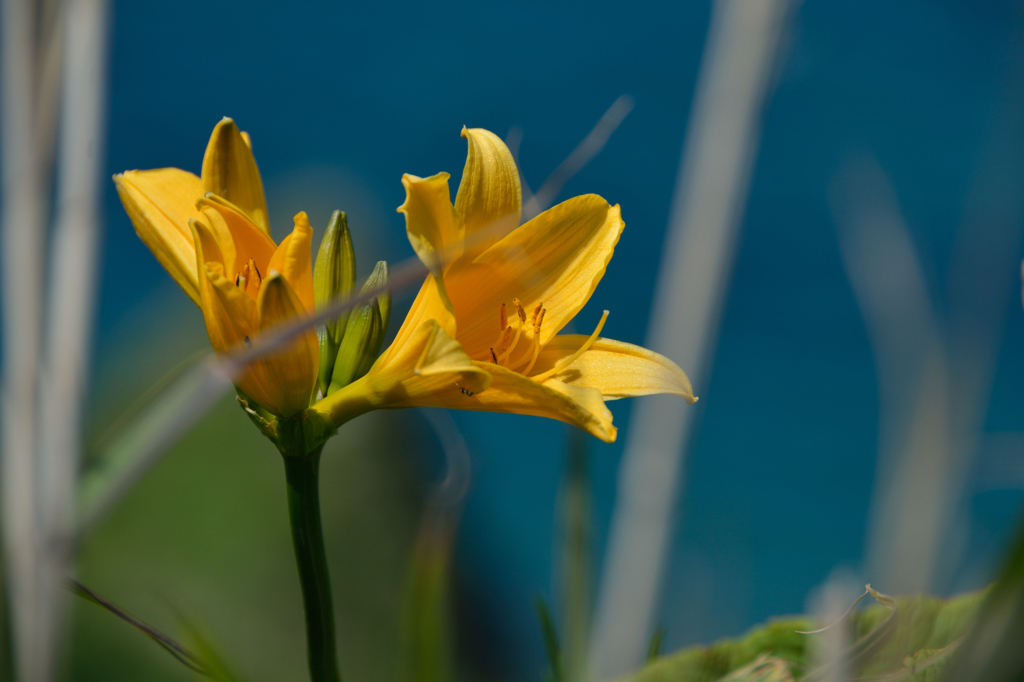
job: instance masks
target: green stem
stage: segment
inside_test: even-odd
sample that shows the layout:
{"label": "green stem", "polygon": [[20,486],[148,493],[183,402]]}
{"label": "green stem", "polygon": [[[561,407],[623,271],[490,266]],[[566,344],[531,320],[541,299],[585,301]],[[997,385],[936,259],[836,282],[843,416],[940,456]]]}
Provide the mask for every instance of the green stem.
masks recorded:
{"label": "green stem", "polygon": [[306,623],[308,666],[312,682],[341,682],[337,662],[332,597],[321,523],[319,497],[319,463],[322,447],[302,456],[284,455],[292,538],[302,590]]}

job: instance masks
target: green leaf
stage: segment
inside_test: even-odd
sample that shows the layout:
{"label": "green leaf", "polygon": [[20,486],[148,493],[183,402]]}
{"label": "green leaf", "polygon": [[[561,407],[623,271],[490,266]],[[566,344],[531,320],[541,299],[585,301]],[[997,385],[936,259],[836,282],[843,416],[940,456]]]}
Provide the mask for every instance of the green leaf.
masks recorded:
{"label": "green leaf", "polygon": [[661,650],[665,633],[665,629],[663,626],[659,626],[655,631],[651,638],[645,660],[645,662],[649,664],[661,656],[662,652]]}
{"label": "green leaf", "polygon": [[[880,603],[849,615],[856,640],[848,655],[858,679],[894,682],[905,680],[921,682],[934,680],[946,667],[973,622],[986,591],[978,591],[947,599],[924,596],[893,598],[870,589],[869,593]],[[624,680],[631,682],[713,682],[729,680],[813,680],[822,676],[823,670],[807,672],[811,634],[801,634],[819,627],[808,617],[797,617],[773,621],[753,629],[741,638],[724,640],[710,646],[691,647],[660,658]],[[958,681],[965,678],[949,677]]]}
{"label": "green leaf", "polygon": [[980,610],[977,625],[967,637],[951,666],[949,679],[967,682],[1008,682],[1024,679],[1024,622],[1024,525],[1019,530],[996,583],[990,588]]}
{"label": "green leaf", "polygon": [[561,648],[556,628],[547,605],[542,598],[538,597],[533,601],[541,628],[550,668],[547,678],[552,682],[565,682]]}
{"label": "green leaf", "polygon": [[145,623],[131,616],[112,603],[74,580],[69,580],[70,588],[74,594],[106,610],[145,635],[166,651],[179,662],[194,672],[204,675],[208,674],[207,669],[200,658],[173,639]]}
{"label": "green leaf", "polygon": [[452,678],[452,640],[448,598],[452,545],[457,517],[451,510],[428,509],[417,536],[412,555],[406,592],[402,649],[403,679],[409,682],[449,682]]}

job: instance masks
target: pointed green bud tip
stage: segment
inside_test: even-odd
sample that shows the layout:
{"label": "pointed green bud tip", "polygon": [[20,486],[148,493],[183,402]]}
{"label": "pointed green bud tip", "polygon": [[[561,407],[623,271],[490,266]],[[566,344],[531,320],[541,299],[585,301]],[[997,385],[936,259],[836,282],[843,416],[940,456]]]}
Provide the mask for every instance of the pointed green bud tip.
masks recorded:
{"label": "pointed green bud tip", "polygon": [[[316,309],[321,310],[348,297],[355,287],[355,257],[346,214],[337,209],[332,214],[320,246],[314,266],[314,300]],[[322,394],[326,395],[330,384],[335,361],[351,311],[347,311],[318,328],[318,336],[320,341],[321,357],[318,385]]]}
{"label": "pointed green bud tip", "polygon": [[389,270],[386,261],[379,261],[360,290],[360,294],[377,293],[369,300],[352,310],[334,364],[327,395],[364,376],[372,366],[380,352],[389,321],[391,305],[391,292],[389,288]]}
{"label": "pointed green bud tip", "polygon": [[328,395],[362,377],[368,370],[376,356],[382,339],[380,310],[376,297],[354,309],[348,320],[348,324],[336,357],[329,387]]}
{"label": "pointed green bud tip", "polygon": [[361,293],[367,293],[375,290],[379,292],[376,296],[380,309],[382,322],[382,329],[386,332],[389,323],[391,304],[391,291],[389,287],[390,282],[389,275],[389,269],[386,261],[378,261],[370,275],[361,290]]}

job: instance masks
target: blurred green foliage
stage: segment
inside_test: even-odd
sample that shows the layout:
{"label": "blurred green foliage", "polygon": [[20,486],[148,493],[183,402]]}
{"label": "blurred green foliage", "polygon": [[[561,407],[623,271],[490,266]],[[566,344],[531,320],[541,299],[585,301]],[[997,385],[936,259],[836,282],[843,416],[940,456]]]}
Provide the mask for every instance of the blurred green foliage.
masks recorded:
{"label": "blurred green foliage", "polygon": [[[961,637],[972,623],[986,592],[979,591],[948,599],[920,596],[895,599],[895,612],[890,607],[890,600],[882,596],[882,603],[854,612],[843,625],[851,628],[855,643],[849,655],[858,679],[923,682],[936,679],[948,663]],[[775,620],[753,629],[741,638],[724,640],[711,646],[690,647],[657,660],[622,682],[724,682],[728,680],[777,680],[828,679],[812,666],[811,650],[813,634],[800,634],[821,626],[808,617],[792,617]]]}
{"label": "blurred green foliage", "polygon": [[[129,613],[172,636],[199,627],[238,676],[254,682],[305,678],[305,648],[301,602],[289,532],[281,454],[254,429],[232,397],[210,412],[123,501],[83,544],[78,579]],[[395,652],[401,637],[401,597],[422,502],[406,428],[397,427],[409,414],[380,412],[355,421],[327,445],[323,456],[321,486],[325,535],[335,597],[342,674],[353,680],[395,680],[397,675]],[[122,621],[91,604],[75,600],[69,680],[193,680],[192,674]]]}

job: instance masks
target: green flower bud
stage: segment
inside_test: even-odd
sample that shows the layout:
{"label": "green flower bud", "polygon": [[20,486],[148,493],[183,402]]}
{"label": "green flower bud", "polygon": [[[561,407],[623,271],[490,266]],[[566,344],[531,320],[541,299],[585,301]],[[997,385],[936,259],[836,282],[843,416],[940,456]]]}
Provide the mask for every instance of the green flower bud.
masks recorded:
{"label": "green flower bud", "polygon": [[380,260],[361,289],[360,294],[378,290],[378,294],[368,301],[356,307],[350,315],[336,356],[334,360],[330,383],[325,395],[332,393],[365,375],[372,366],[380,351],[389,321],[391,305],[391,292],[387,287],[389,283],[389,275],[387,263]]}
{"label": "green flower bud", "polygon": [[[315,308],[320,310],[350,295],[355,286],[355,261],[353,247],[345,213],[336,209],[332,215],[318,252],[313,271]],[[350,316],[351,311],[346,311],[337,318],[317,327],[321,353],[318,386],[322,394],[326,395],[331,379],[337,354]]]}

